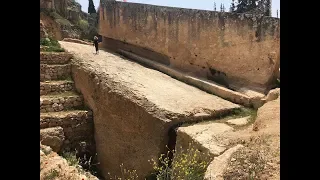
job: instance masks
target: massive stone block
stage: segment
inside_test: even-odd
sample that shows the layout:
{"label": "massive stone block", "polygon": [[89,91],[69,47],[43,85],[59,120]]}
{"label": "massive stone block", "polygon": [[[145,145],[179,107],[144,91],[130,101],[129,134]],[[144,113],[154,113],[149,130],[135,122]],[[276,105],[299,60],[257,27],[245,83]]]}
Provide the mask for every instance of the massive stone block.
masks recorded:
{"label": "massive stone block", "polygon": [[160,154],[167,151],[166,146],[172,140],[168,134],[170,129],[174,126],[180,123],[200,120],[215,117],[224,113],[227,113],[240,106],[204,92],[198,89],[176,80],[168,76],[157,71],[146,68],[138,64],[106,52],[101,51],[99,55],[93,55],[91,46],[66,42],[61,42],[62,46],[70,52],[74,53],[75,58],[72,62],[72,72],[76,87],[83,95],[85,102],[93,111],[96,147],[101,170],[105,178],[109,172],[114,175],[120,175],[120,169],[119,165],[123,163],[126,169],[135,169],[141,179],[152,171],[152,167],[148,160],[159,158]]}
{"label": "massive stone block", "polygon": [[103,42],[104,46],[112,45],[114,49],[123,49],[165,64],[171,67],[233,87],[250,86],[262,91],[266,90],[273,81],[279,69],[280,35],[280,20],[276,18],[253,15],[222,12],[167,7],[133,3],[113,2],[102,0],[100,7],[100,34],[104,37]]}

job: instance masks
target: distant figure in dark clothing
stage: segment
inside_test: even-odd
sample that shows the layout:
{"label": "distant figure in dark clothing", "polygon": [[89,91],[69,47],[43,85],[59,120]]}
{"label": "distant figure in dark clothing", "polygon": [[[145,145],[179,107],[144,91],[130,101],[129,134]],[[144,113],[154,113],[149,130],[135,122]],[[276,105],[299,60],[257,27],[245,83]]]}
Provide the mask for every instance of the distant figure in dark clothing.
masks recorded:
{"label": "distant figure in dark clothing", "polygon": [[94,36],[94,39],[93,46],[95,46],[96,54],[99,54],[99,44],[98,37],[96,36]]}

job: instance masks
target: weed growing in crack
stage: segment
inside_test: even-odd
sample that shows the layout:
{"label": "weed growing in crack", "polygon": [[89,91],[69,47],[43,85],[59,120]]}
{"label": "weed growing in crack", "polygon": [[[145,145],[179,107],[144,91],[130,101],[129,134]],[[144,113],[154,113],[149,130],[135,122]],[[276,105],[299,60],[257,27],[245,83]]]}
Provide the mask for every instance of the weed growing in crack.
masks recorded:
{"label": "weed growing in crack", "polygon": [[108,173],[110,179],[113,180],[137,180],[139,179],[137,174],[136,171],[137,170],[129,170],[123,167],[125,166],[122,163],[120,166],[121,174],[121,176],[114,176],[110,174],[112,173]]}
{"label": "weed growing in crack", "polygon": [[70,166],[75,166],[79,165],[79,159],[77,159],[76,154],[75,152],[63,152],[62,156],[65,158]]}
{"label": "weed growing in crack", "polygon": [[52,169],[45,175],[44,180],[52,180],[59,176],[59,171],[56,170],[56,169]]}
{"label": "weed growing in crack", "polygon": [[[185,150],[181,147],[179,148],[178,152],[174,150],[169,150],[166,155],[162,154],[159,159],[159,164],[157,161],[153,160],[150,161],[152,165],[154,170],[156,171],[155,175],[157,180],[202,180],[204,177],[205,171],[211,160],[209,154],[201,153],[198,149],[194,148],[190,143],[189,148]],[[173,161],[168,157],[171,152],[173,155]]]}
{"label": "weed growing in crack", "polygon": [[96,166],[100,163],[95,163],[93,162],[93,158],[92,156],[88,157],[85,155],[81,158],[77,158],[76,153],[77,155],[77,151],[73,151],[71,152],[64,152],[62,153],[62,157],[64,157],[67,161],[70,166],[73,166],[77,168],[79,172],[85,175],[89,172],[93,175],[96,176],[98,176],[98,171]]}

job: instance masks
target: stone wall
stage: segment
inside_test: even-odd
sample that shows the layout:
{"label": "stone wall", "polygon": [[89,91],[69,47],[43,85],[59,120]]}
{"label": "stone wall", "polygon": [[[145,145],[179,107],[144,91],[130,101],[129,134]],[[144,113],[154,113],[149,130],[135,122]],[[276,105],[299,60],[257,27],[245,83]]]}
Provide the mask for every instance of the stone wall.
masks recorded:
{"label": "stone wall", "polygon": [[64,64],[68,63],[71,59],[72,58],[72,54],[65,52],[40,52],[40,63],[53,64]]}
{"label": "stone wall", "polygon": [[83,100],[81,96],[64,96],[66,97],[52,98],[40,98],[40,112],[44,113],[47,112],[56,112],[66,110],[73,108],[80,107],[82,106],[82,102]]}
{"label": "stone wall", "polygon": [[65,136],[64,147],[72,148],[77,146],[80,142],[87,140],[86,142],[90,142],[88,143],[94,142],[93,139],[93,121],[92,112],[90,111],[75,111],[71,113],[70,113],[66,116],[64,116],[62,112],[61,114],[63,115],[52,116],[46,115],[41,115],[40,118],[40,128],[42,129],[60,126],[61,127],[63,128],[64,134]]}
{"label": "stone wall", "polygon": [[[105,37],[103,41],[104,45],[108,45],[108,39],[123,42],[126,46],[131,45],[126,50],[136,53],[142,56],[147,54],[139,54],[139,52],[148,50],[150,54],[155,53],[160,54],[163,56],[156,55],[164,60],[153,58],[152,60],[159,61],[163,61],[172,67],[200,77],[204,77],[230,86],[251,86],[263,90],[270,85],[274,78],[280,60],[278,57],[280,49],[280,21],[276,18],[233,13],[188,9],[166,7],[132,3],[115,2],[102,0],[100,7],[100,34]],[[123,48],[119,42],[117,48]]]}
{"label": "stone wall", "polygon": [[58,80],[63,79],[69,77],[70,77],[71,67],[69,64],[57,65],[40,64],[40,81]]}

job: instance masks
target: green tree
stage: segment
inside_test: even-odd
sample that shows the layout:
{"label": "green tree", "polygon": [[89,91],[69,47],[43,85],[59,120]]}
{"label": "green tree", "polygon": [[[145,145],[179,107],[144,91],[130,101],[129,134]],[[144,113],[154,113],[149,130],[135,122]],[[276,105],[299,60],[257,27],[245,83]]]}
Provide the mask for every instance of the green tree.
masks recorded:
{"label": "green tree", "polygon": [[94,5],[93,0],[89,0],[88,12],[89,14],[96,13],[96,10]]}
{"label": "green tree", "polygon": [[234,0],[232,0],[232,1],[229,12],[234,12],[236,7],[235,6]]}
{"label": "green tree", "polygon": [[264,15],[267,16],[271,16],[271,0],[265,0],[263,4],[264,8],[265,12],[264,10]]}
{"label": "green tree", "polygon": [[261,14],[265,15],[266,16],[271,16],[271,0],[238,0],[238,1],[237,5],[232,8],[232,7],[234,4],[234,2],[231,3],[231,7],[230,10],[234,10],[231,12],[242,13]]}

